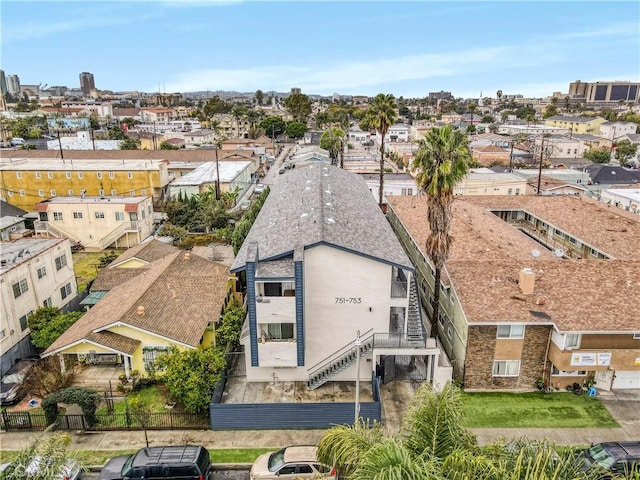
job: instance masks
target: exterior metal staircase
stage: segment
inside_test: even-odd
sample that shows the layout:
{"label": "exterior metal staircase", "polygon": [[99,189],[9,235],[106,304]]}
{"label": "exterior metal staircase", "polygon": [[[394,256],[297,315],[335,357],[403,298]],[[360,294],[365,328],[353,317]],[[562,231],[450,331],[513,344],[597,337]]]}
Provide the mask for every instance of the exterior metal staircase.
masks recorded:
{"label": "exterior metal staircase", "polygon": [[415,278],[410,282],[409,293],[409,300],[407,316],[407,336],[409,340],[422,340],[425,332],[421,315],[420,302],[418,296]]}
{"label": "exterior metal staircase", "polygon": [[358,347],[352,341],[347,345],[331,356],[328,360],[321,362],[321,366],[317,367],[310,373],[308,383],[308,389],[313,390],[319,387],[328,381],[337,374],[356,362],[357,356],[357,349],[360,348],[360,358],[368,356],[372,353],[374,344],[374,336],[371,330],[361,339],[361,343]]}
{"label": "exterior metal staircase", "polygon": [[34,228],[36,233],[40,233],[44,232],[54,237],[59,238],[68,238],[74,242],[79,242],[79,239],[68,233],[60,228],[53,225],[48,221],[34,221]]}

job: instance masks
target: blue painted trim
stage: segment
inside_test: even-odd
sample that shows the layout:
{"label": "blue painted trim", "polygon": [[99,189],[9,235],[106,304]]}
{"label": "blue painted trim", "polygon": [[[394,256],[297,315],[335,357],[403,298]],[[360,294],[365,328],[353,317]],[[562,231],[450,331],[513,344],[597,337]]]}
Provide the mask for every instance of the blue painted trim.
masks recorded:
{"label": "blue painted trim", "polygon": [[249,262],[246,264],[247,270],[247,304],[249,320],[250,345],[251,367],[259,367],[257,336],[258,338],[257,325],[256,305],[255,282],[255,262]]}
{"label": "blue painted trim", "polygon": [[333,248],[352,254],[359,256],[385,264],[397,267],[398,268],[412,272],[416,271],[412,264],[408,265],[404,265],[393,262],[388,261],[381,258],[370,255],[344,247],[324,241],[320,241],[315,243],[304,246],[305,251],[306,250],[319,246],[327,246]]}
{"label": "blue painted trim", "polygon": [[295,282],[295,304],[296,326],[297,356],[297,366],[302,367],[305,365],[305,348],[304,325],[304,275],[303,262],[301,261],[294,262]]}
{"label": "blue painted trim", "polygon": [[260,282],[291,282],[295,281],[295,275],[292,277],[255,277],[255,281]]}

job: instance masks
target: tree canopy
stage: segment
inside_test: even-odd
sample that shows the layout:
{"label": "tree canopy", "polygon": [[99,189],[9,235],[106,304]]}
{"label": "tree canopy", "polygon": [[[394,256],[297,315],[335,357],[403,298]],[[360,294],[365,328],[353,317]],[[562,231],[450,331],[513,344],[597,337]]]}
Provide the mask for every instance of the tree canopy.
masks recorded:
{"label": "tree canopy", "polygon": [[269,137],[273,138],[285,132],[286,128],[286,123],[281,117],[277,116],[267,116],[261,121],[259,125],[266,133]]}
{"label": "tree canopy", "polygon": [[293,117],[295,121],[306,123],[308,118],[311,113],[311,101],[307,95],[300,93],[289,95],[284,102],[286,108]]}
{"label": "tree canopy", "polygon": [[85,313],[83,312],[71,312],[63,314],[58,307],[40,307],[31,314],[28,319],[28,323],[31,333],[31,339],[34,346],[40,350],[45,350]]}
{"label": "tree canopy", "polygon": [[291,138],[296,138],[294,139],[302,138],[308,129],[305,123],[299,122],[294,121],[289,123],[286,128],[286,134]]}
{"label": "tree canopy", "polygon": [[319,147],[328,151],[333,164],[336,164],[341,152],[343,151],[345,142],[345,132],[341,129],[337,127],[331,127],[324,131],[320,139]]}
{"label": "tree canopy", "polygon": [[191,349],[179,350],[175,347],[167,354],[160,355],[156,361],[156,369],[163,372],[162,377],[167,387],[168,391],[180,401],[188,412],[194,413],[207,411],[213,391],[220,380],[226,365],[223,351],[217,348]]}
{"label": "tree canopy", "polygon": [[584,158],[592,161],[595,163],[606,163],[610,162],[611,154],[610,150],[606,149],[592,148],[584,153]]}
{"label": "tree canopy", "polygon": [[630,159],[632,159],[636,154],[638,148],[638,144],[633,144],[628,140],[623,140],[617,143],[615,151],[615,158],[619,161],[621,165],[627,165]]}

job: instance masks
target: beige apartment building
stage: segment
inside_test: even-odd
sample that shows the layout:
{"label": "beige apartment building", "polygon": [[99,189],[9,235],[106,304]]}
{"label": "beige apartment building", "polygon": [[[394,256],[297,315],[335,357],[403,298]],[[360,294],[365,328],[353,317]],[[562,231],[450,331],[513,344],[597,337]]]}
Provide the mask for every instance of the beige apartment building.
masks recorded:
{"label": "beige apartment building", "polygon": [[100,251],[112,246],[119,248],[128,248],[138,244],[151,235],[153,231],[153,203],[150,197],[54,197],[34,206],[40,218],[34,224],[36,236],[67,238],[75,242],[80,242],[87,250]]}
{"label": "beige apartment building", "polygon": [[15,362],[35,354],[29,339],[28,316],[39,307],[46,306],[65,307],[77,294],[77,286],[72,261],[70,242],[66,239],[43,239],[24,238],[14,241],[0,243],[0,288],[2,320],[0,326],[1,373],[5,373]]}

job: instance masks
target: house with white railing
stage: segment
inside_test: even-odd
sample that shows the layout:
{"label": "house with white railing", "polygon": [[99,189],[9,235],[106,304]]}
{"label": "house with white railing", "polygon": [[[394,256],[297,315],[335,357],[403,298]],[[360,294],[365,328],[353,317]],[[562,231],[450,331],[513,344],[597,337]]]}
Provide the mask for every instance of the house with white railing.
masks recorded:
{"label": "house with white railing", "polygon": [[40,219],[34,222],[35,236],[43,237],[69,238],[72,242],[79,243],[88,250],[100,251],[112,246],[119,248],[127,248],[139,244],[153,233],[153,205],[151,197],[143,196],[121,197],[114,196],[106,197],[95,197],[81,196],[79,197],[53,197],[36,205],[35,209]]}
{"label": "house with white railing", "polygon": [[414,267],[390,227],[361,176],[326,164],[318,164],[286,172],[273,188],[232,265],[232,271],[241,275],[246,285],[247,316],[241,337],[245,353],[247,382],[273,381],[305,381],[309,389],[314,389],[329,381],[353,381],[358,378],[370,379],[374,372],[388,381],[403,371],[419,371],[423,380],[431,380],[443,386],[452,370],[443,366],[444,359],[434,339],[429,337],[420,308],[414,276]]}

